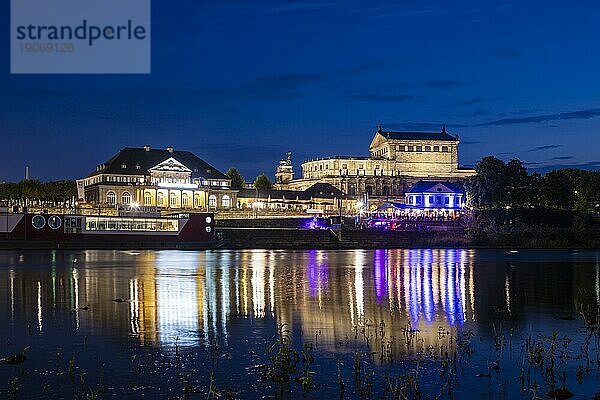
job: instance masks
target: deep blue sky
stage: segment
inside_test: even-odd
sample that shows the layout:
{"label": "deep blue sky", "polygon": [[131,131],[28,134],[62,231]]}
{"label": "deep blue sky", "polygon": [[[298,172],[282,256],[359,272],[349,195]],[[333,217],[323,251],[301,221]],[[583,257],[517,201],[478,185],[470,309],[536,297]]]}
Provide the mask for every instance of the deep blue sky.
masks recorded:
{"label": "deep blue sky", "polygon": [[367,1],[252,1],[152,0],[152,75],[9,75],[9,1],[3,2],[0,83],[0,181],[21,180],[25,164],[30,164],[32,177],[44,180],[82,177],[124,146],[174,147],[193,151],[222,170],[236,165],[249,180],[262,171],[272,175],[277,162],[290,149],[296,165],[308,158],[333,155],[365,155],[377,125],[396,130],[439,130],[444,123],[461,138],[460,164],[471,165],[486,154],[523,159],[531,169],[565,165],[596,169],[600,168],[600,4],[596,1]]}

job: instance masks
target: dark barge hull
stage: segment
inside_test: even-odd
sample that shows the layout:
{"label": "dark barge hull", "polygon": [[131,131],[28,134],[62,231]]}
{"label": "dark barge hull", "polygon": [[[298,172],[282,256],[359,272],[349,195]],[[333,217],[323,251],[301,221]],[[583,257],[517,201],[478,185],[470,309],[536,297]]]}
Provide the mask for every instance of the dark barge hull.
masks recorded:
{"label": "dark barge hull", "polygon": [[204,250],[217,249],[223,247],[223,241],[216,240],[212,241],[196,242],[169,242],[147,241],[99,241],[95,240],[91,241],[67,241],[63,242],[57,241],[46,241],[38,240],[34,241],[22,240],[0,240],[0,250],[167,250],[171,249],[186,250]]}
{"label": "dark barge hull", "polygon": [[[44,224],[36,229],[33,218],[41,214],[0,215],[0,232],[0,250],[31,249],[49,250],[64,249],[125,249],[129,250],[168,249],[203,250],[220,248],[224,243],[216,238],[214,230],[214,213],[191,213],[181,217],[166,217],[171,219],[178,218],[179,231],[169,232],[144,232],[133,230],[120,231],[116,230],[94,231],[86,231],[84,219],[76,232],[66,227],[70,219],[77,218],[85,218],[85,216],[73,215],[44,215]],[[55,225],[53,229],[47,222],[53,217]],[[132,221],[141,218],[131,216]],[[156,222],[167,218],[155,218]]]}

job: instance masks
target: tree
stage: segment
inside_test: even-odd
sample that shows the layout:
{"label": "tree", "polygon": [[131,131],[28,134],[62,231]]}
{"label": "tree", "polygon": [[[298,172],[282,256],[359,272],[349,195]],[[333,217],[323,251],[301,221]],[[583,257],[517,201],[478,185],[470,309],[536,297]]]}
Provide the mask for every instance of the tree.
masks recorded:
{"label": "tree", "polygon": [[576,181],[574,193],[574,208],[579,211],[586,213],[596,213],[600,212],[600,171],[580,171],[579,179]]}
{"label": "tree", "polygon": [[225,175],[231,179],[231,187],[237,189],[243,188],[245,185],[245,180],[244,178],[236,168],[232,167],[230,167],[225,174]]}
{"label": "tree", "polygon": [[503,161],[492,156],[483,157],[476,166],[477,175],[467,178],[465,185],[467,192],[470,206],[479,209],[491,209],[503,207],[504,197],[506,175],[505,173],[506,165]]}
{"label": "tree", "polygon": [[506,165],[504,171],[504,179],[503,198],[502,205],[513,207],[522,207],[530,205],[536,205],[533,201],[533,195],[535,191],[532,180],[523,164],[523,162],[517,159],[511,159]]}
{"label": "tree", "polygon": [[45,182],[45,183],[35,180],[24,180],[18,183],[0,183],[0,200],[33,200],[62,201],[67,200],[77,196],[77,187],[75,181],[68,180]]}
{"label": "tree", "polygon": [[521,160],[513,159],[507,163],[492,156],[483,158],[476,166],[477,175],[467,179],[465,185],[470,206],[477,209],[495,209],[507,207],[534,207],[540,205],[540,195],[543,179],[539,174],[529,175]]}
{"label": "tree", "polygon": [[272,183],[267,176],[263,173],[263,174],[257,176],[253,184],[256,189],[261,190],[269,190],[273,188],[273,184]]}
{"label": "tree", "polygon": [[567,210],[571,210],[574,209],[575,201],[575,186],[580,177],[581,173],[581,170],[563,168],[565,169],[554,170],[545,174],[541,191],[541,201],[544,206],[548,208],[555,208]]}

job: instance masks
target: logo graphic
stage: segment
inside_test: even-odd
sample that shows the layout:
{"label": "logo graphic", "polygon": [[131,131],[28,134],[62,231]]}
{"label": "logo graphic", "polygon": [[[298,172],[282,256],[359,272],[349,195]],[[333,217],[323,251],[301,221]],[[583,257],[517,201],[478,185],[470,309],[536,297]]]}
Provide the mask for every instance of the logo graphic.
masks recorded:
{"label": "logo graphic", "polygon": [[150,73],[151,46],[150,35],[150,0],[11,0],[11,73],[16,74],[41,73]]}

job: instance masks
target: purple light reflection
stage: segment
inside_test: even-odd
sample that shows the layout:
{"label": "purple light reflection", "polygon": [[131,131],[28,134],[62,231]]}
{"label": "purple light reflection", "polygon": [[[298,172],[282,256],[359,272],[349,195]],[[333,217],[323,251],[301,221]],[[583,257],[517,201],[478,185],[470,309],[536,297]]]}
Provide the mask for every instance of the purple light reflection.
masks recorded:
{"label": "purple light reflection", "polygon": [[388,278],[387,274],[388,258],[387,250],[377,249],[374,253],[374,282],[376,293],[377,303],[380,304],[383,298],[388,296]]}

